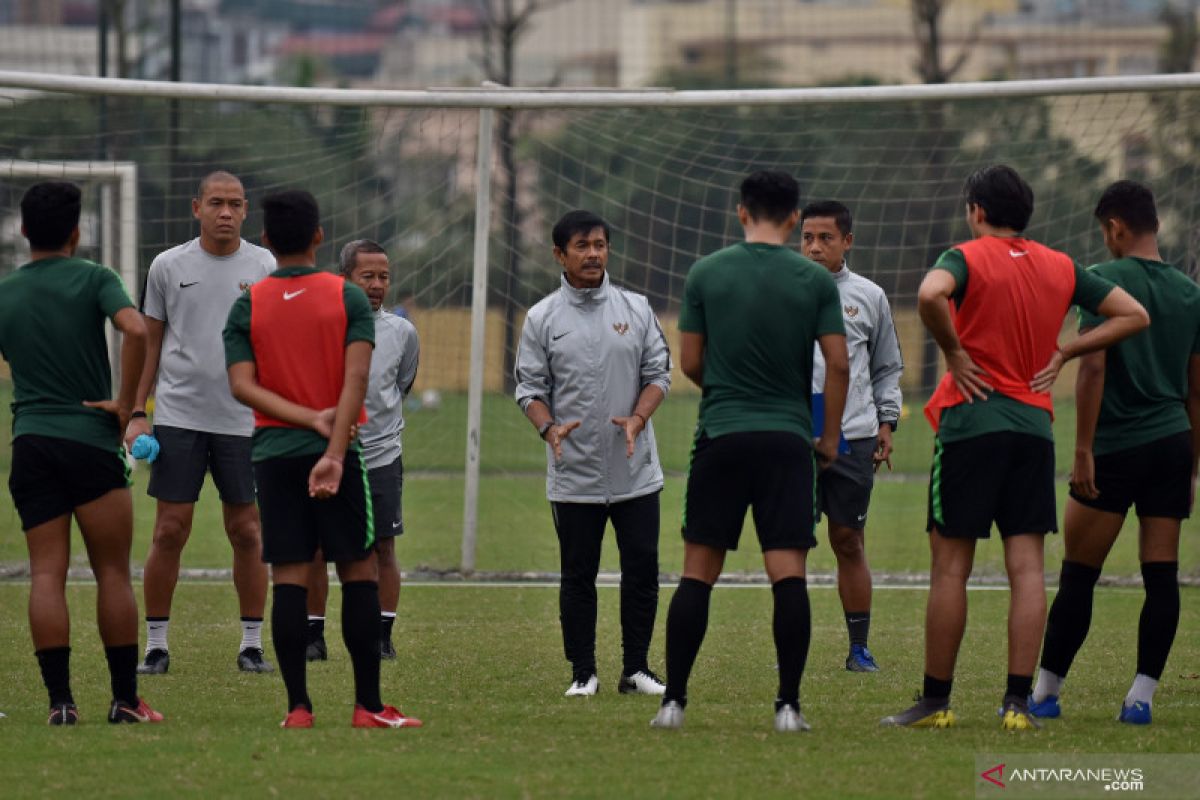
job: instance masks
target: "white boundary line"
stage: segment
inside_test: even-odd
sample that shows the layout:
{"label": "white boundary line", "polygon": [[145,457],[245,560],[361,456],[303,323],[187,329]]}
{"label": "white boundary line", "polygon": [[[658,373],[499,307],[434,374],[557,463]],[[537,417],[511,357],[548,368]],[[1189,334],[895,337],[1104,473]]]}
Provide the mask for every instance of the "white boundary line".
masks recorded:
{"label": "white boundary line", "polygon": [[[543,589],[558,589],[559,583],[544,581],[449,581],[405,580],[402,586],[416,588],[496,589],[526,588]],[[902,591],[907,590],[928,591],[928,584],[907,583],[903,584],[874,584],[872,589],[887,591]],[[736,583],[719,583],[713,588],[718,589],[769,589],[767,582],[755,583],[742,582]],[[190,587],[196,586],[228,588],[228,583],[224,581],[197,580],[180,582]],[[990,585],[968,584],[967,590],[981,592],[1006,591],[1009,587],[1005,585]],[[29,586],[29,578],[0,579],[0,590],[5,586]],[[1141,588],[1134,586],[1103,586],[1104,591],[1133,592],[1141,593]],[[95,586],[94,580],[71,579],[66,582],[68,586]],[[837,588],[834,583],[809,584],[809,589],[826,590]],[[619,589],[619,584],[601,582],[596,584],[598,589]],[[665,581],[660,583],[660,588],[674,588],[678,586],[678,581]],[[1052,585],[1047,585],[1047,590],[1058,589]],[[135,580],[134,584],[140,584],[141,580]]]}

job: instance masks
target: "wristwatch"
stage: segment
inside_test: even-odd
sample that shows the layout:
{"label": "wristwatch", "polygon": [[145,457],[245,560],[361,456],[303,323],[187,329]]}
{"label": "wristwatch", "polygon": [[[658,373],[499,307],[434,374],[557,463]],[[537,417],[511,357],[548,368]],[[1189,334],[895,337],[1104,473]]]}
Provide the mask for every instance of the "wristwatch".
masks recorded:
{"label": "wristwatch", "polygon": [[538,429],[538,433],[540,438],[544,439],[546,434],[549,430],[554,424],[552,419],[543,423]]}

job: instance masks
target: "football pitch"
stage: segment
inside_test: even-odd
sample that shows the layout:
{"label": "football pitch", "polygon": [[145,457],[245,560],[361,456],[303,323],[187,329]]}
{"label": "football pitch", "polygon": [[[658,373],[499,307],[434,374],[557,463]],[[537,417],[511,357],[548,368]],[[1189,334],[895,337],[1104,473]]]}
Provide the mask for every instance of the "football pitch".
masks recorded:
{"label": "football pitch", "polygon": [[[801,695],[812,733],[782,736],[772,731],[775,670],[769,627],[770,593],[767,587],[725,588],[714,594],[709,632],[694,673],[684,731],[651,730],[656,699],[615,693],[620,663],[616,589],[601,589],[598,643],[601,690],[595,698],[563,698],[570,673],[561,655],[555,589],[537,586],[410,585],[403,590],[396,640],[400,659],[383,664],[384,698],[427,723],[423,729],[359,731],[349,728],[351,674],[334,613],[327,631],[332,660],[309,668],[317,725],[312,731],[283,731],[284,695],[279,676],[243,675],[232,665],[237,637],[233,592],[224,584],[194,582],[181,585],[172,630],[172,672],[141,680],[141,692],[168,717],[165,724],[113,727],[103,721],[109,691],[103,657],[91,619],[94,588],[75,584],[68,590],[75,620],[73,676],[83,721],[74,729],[50,728],[22,611],[26,585],[1,584],[0,673],[8,677],[0,694],[0,747],[5,797],[253,796],[258,797],[399,796],[426,797],[969,797],[974,791],[976,753],[1193,753],[1200,741],[1200,654],[1196,589],[1185,590],[1180,634],[1156,699],[1154,725],[1144,729],[1113,721],[1131,675],[1140,590],[1109,587],[1098,590],[1094,626],[1064,693],[1064,716],[1034,734],[1001,732],[995,712],[1003,689],[1005,591],[975,591],[954,692],[959,727],[942,731],[880,729],[878,719],[907,706],[921,675],[923,589],[880,590],[871,640],[884,671],[871,676],[844,672],[845,634],[835,591],[813,589],[814,636]],[[662,665],[662,627],[671,590],[664,587],[651,662]]]}
{"label": "football pitch", "polygon": [[[351,675],[338,624],[339,591],[330,592],[330,662],[310,667],[317,722],[313,731],[280,731],[285,696],[279,676],[243,675],[234,669],[237,606],[228,577],[180,582],[172,617],[170,674],[141,680],[142,693],[169,718],[164,725],[112,728],[104,722],[109,680],[94,624],[94,585],[71,583],[73,682],[83,718],[77,729],[50,729],[25,615],[24,541],[10,502],[0,514],[0,618],[0,713],[0,797],[82,793],[89,797],[180,796],[320,797],[355,793],[449,797],[655,796],[964,797],[974,795],[976,755],[998,753],[1107,754],[1193,753],[1200,749],[1200,589],[1184,587],[1179,634],[1156,698],[1154,725],[1141,730],[1113,721],[1133,673],[1141,587],[1101,586],[1091,631],[1064,693],[1064,716],[1036,734],[1004,734],[995,714],[1004,685],[1006,592],[979,587],[970,594],[971,615],[956,678],[954,705],[960,726],[948,731],[885,730],[877,720],[907,706],[920,685],[926,574],[925,495],[931,436],[916,406],[897,435],[896,471],[877,484],[868,531],[868,555],[878,582],[912,587],[876,590],[871,645],[884,670],[873,676],[845,672],[846,632],[836,593],[830,586],[813,587],[813,642],[800,696],[813,733],[782,737],[771,730],[776,661],[769,626],[771,595],[766,585],[730,586],[714,593],[709,633],[694,673],[685,730],[671,733],[648,728],[657,701],[615,693],[620,666],[617,589],[601,587],[598,641],[601,693],[592,699],[565,699],[570,670],[563,659],[555,588],[543,585],[409,582],[402,593],[396,640],[400,660],[383,664],[384,699],[427,722],[420,730],[358,731],[350,729]],[[544,495],[542,449],[509,399],[485,397],[478,569],[493,576],[557,572],[558,548]],[[401,566],[409,574],[441,573],[457,567],[461,534],[465,398],[450,395],[439,409],[410,413],[405,438],[405,534],[397,545]],[[673,396],[654,418],[667,479],[662,500],[661,569],[670,575],[680,570],[679,515],[696,398]],[[192,570],[228,569],[230,559],[212,486],[202,495],[183,565]],[[148,550],[153,514],[144,468],[136,471],[134,565],[140,567]],[[1136,526],[1129,523],[1104,573],[1137,584]],[[1002,550],[995,538],[979,545],[975,568],[983,583],[1002,583]],[[1070,405],[1060,405],[1057,423],[1061,509],[1074,423]],[[762,561],[748,520],[741,548],[726,561],[732,573],[760,574]],[[1200,526],[1189,520],[1184,527],[1180,575],[1200,578]],[[836,566],[822,531],[809,561],[813,582],[828,582]],[[651,658],[652,668],[662,671],[666,608],[674,587],[663,587]],[[1062,555],[1061,536],[1047,537],[1047,573],[1052,584]],[[616,570],[617,550],[609,537],[601,568]],[[86,558],[76,535],[73,564],[86,574]],[[8,445],[0,445],[0,474],[7,474]]]}
{"label": "football pitch", "polygon": [[[493,394],[484,396],[479,519],[476,570],[496,574],[553,573],[558,571],[558,547],[545,494],[543,446],[510,398]],[[439,408],[406,411],[404,515],[406,532],[397,545],[401,566],[406,572],[443,573],[460,565],[463,510],[466,396],[446,394]],[[912,400],[897,435],[893,472],[881,471],[873,496],[867,532],[867,556],[876,575],[918,576],[928,572],[928,547],[925,533],[927,477],[932,449],[932,433],[921,415],[919,400]],[[666,478],[662,499],[660,559],[662,571],[673,574],[681,570],[682,552],[679,530],[688,454],[697,414],[698,396],[681,392],[672,395],[654,416],[655,431]],[[222,531],[220,504],[210,483],[198,501],[192,536],[183,555],[183,568],[196,570],[229,569],[231,552]],[[0,575],[19,572],[27,556],[19,521],[6,492],[0,502]],[[155,504],[145,493],[149,470],[141,464],[134,474],[135,535],[131,558],[140,567],[149,549]],[[1058,403],[1055,427],[1058,459],[1060,519],[1074,437],[1073,404]],[[1106,566],[1104,575],[1137,578],[1136,522],[1129,521]],[[1182,576],[1200,580],[1200,520],[1185,520],[1180,559]],[[749,519],[740,549],[727,558],[727,573],[761,573],[761,558]],[[994,538],[978,547],[975,573],[980,576],[1002,579],[1003,563],[999,541]],[[831,576],[837,566],[822,532],[819,546],[810,554],[810,571]],[[1047,537],[1047,572],[1055,576],[1062,556],[1062,536]],[[617,570],[617,552],[610,538],[604,550],[602,569]],[[8,476],[8,442],[0,442],[0,476]],[[77,537],[73,565],[86,573],[87,563]],[[0,382],[0,402],[7,401],[10,389]]]}

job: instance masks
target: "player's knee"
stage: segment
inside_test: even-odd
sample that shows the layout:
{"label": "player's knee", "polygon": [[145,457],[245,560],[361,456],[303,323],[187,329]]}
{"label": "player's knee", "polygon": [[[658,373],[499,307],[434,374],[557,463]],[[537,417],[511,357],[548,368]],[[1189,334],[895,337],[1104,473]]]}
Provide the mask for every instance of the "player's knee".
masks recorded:
{"label": "player's knee", "polygon": [[971,564],[964,564],[948,559],[941,560],[935,558],[931,565],[931,580],[966,584],[970,576],[971,570]]}
{"label": "player's knee", "polygon": [[102,563],[96,562],[93,558],[92,571],[97,584],[102,587],[109,586],[122,586],[127,587],[131,586],[131,574],[128,559],[113,559]]}
{"label": "player's knee", "polygon": [[256,552],[261,548],[261,534],[260,527],[257,522],[249,521],[233,525],[227,530],[227,535],[234,550]]}
{"label": "player's knee", "polygon": [[831,530],[830,540],[831,547],[839,561],[857,562],[863,560],[865,553],[864,535],[862,531],[845,528]]}
{"label": "player's knee", "polygon": [[622,572],[642,574],[650,572],[657,574],[658,566],[658,551],[656,546],[652,544],[648,545],[643,544],[633,545],[627,545],[620,550],[619,558]]}
{"label": "player's knee", "polygon": [[36,589],[65,589],[68,572],[68,565],[67,561],[49,560],[43,560],[39,562],[30,562],[30,577],[32,586]]}
{"label": "player's knee", "polygon": [[162,515],[156,522],[153,534],[153,545],[158,549],[173,551],[182,550],[190,535],[190,525],[183,520],[173,515]]}

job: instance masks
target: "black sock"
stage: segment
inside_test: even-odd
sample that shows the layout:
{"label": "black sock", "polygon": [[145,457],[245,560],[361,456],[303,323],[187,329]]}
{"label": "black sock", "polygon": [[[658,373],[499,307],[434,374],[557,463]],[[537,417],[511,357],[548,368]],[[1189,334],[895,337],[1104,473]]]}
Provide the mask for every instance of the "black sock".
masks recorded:
{"label": "black sock", "polygon": [[381,615],[380,620],[380,637],[382,641],[390,641],[392,637],[392,633],[395,620],[395,615],[387,616]]}
{"label": "black sock", "polygon": [[925,673],[922,694],[924,699],[939,700],[948,700],[951,693],[953,679],[945,680],[940,680]]}
{"label": "black sock", "polygon": [[307,632],[308,642],[314,642],[324,637],[325,618],[309,616],[307,620]]}
{"label": "black sock", "polygon": [[137,681],[137,674],[136,670],[139,660],[137,643],[122,646],[106,647],[105,651],[110,673],[110,681],[113,698],[127,703],[135,707],[138,705]]}
{"label": "black sock", "polygon": [[1014,699],[1024,703],[1032,692],[1033,677],[1008,673],[1007,680],[1005,698],[1006,703],[1009,699]]}
{"label": "black sock", "polygon": [[844,614],[846,622],[851,645],[860,645],[864,647],[867,645],[870,625],[870,611],[862,612],[848,612]]}
{"label": "black sock", "polygon": [[680,581],[669,607],[667,625],[666,659],[667,663],[667,686],[663,701],[673,700],[686,707],[688,678],[706,632],[712,586],[696,579],[684,577]]}
{"label": "black sock", "polygon": [[789,704],[798,707],[799,685],[806,662],[811,636],[811,614],[806,579],[802,577],[789,577],[774,583],[772,589],[774,600],[773,631],[777,655],[779,686],[776,702],[777,711],[782,705]]}
{"label": "black sock", "polygon": [[384,710],[380,695],[380,654],[378,621],[381,615],[378,594],[378,584],[374,581],[353,581],[343,584],[342,627],[343,639],[351,658],[355,685],[355,702],[371,712],[378,712]]}
{"label": "black sock", "polygon": [[302,706],[311,711],[312,705],[306,689],[306,665],[305,652],[307,644],[306,629],[307,587],[290,584],[275,584],[273,588],[273,601],[271,613],[272,639],[279,668],[287,691],[289,712],[297,706]]}
{"label": "black sock", "polygon": [[1177,575],[1178,562],[1152,562],[1142,564],[1141,569],[1146,596],[1139,620],[1138,639],[1137,672],[1156,680],[1160,679],[1176,634],[1180,613],[1180,598]]}
{"label": "black sock", "polygon": [[1059,588],[1049,611],[1040,667],[1064,679],[1077,653],[1087,636],[1092,614],[1094,587],[1100,575],[1100,570],[1075,561],[1064,561],[1060,575]]}
{"label": "black sock", "polygon": [[35,651],[35,655],[38,661],[44,684],[48,692],[50,706],[75,703],[70,687],[70,676],[69,669],[70,647],[64,646]]}

